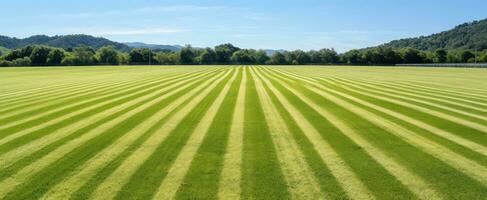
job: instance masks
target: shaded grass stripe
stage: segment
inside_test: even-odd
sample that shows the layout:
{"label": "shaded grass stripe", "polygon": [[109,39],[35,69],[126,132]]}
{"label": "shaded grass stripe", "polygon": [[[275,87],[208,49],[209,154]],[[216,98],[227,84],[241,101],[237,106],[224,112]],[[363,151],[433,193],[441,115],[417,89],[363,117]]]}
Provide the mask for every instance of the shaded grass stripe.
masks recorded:
{"label": "shaded grass stripe", "polygon": [[[418,98],[436,101],[461,107],[485,113],[487,113],[487,109],[483,109],[481,108],[456,101],[446,100],[449,98],[442,98],[445,96],[436,95],[432,95],[429,93],[423,92],[419,92],[415,90],[404,88],[405,87],[392,86],[392,84],[377,83],[375,82],[355,81],[334,77],[339,81],[343,81],[354,84],[357,84],[368,87],[382,90],[383,91],[391,92],[407,96],[412,96]],[[467,112],[463,111],[462,113],[469,116],[481,118],[487,121],[487,117],[480,115]]]}
{"label": "shaded grass stripe", "polygon": [[462,96],[470,98],[477,99],[484,101],[487,97],[487,95],[481,94],[477,94],[470,92],[463,92],[458,90],[454,90],[441,88],[428,86],[410,83],[403,83],[401,84],[416,88],[421,88],[422,90],[426,90],[433,91],[439,93],[445,94],[449,94],[462,97]]}
{"label": "shaded grass stripe", "polygon": [[[291,87],[290,85],[278,79],[273,79],[293,93],[305,103],[311,107],[335,126],[343,134],[363,149],[369,155],[386,169],[390,173],[394,176],[411,191],[417,196],[422,199],[441,199],[441,195],[431,187],[431,184],[426,182],[425,180],[408,169],[404,167],[399,163],[392,159],[384,152],[375,146],[349,126],[340,119],[325,109],[323,105],[319,105],[307,97]],[[298,119],[303,117],[292,114]],[[285,74],[282,78],[289,79]],[[291,108],[291,106],[287,106],[286,108]],[[271,72],[270,73],[275,75],[275,73]]]}
{"label": "shaded grass stripe", "polygon": [[[454,123],[475,129],[481,132],[487,133],[487,126],[474,122],[470,121],[438,111],[406,102],[387,97],[385,96],[393,96],[392,94],[388,94],[376,95],[370,94],[373,93],[380,93],[376,91],[371,91],[371,93],[364,92],[342,85],[340,86],[345,87],[350,91],[351,91],[367,96],[379,99],[410,108],[424,113],[439,117],[440,118],[450,121]],[[324,79],[322,79],[326,81],[328,80]]]}
{"label": "shaded grass stripe", "polygon": [[280,163],[292,198],[297,199],[321,199],[325,196],[320,191],[320,187],[309,166],[306,162],[302,153],[299,149],[298,146],[292,137],[290,131],[285,122],[280,116],[275,106],[265,90],[261,78],[255,74],[253,67],[251,69],[251,73],[254,78],[254,80],[258,96],[265,116],[265,120],[269,128],[270,134],[276,150],[277,157]]}
{"label": "shaded grass stripe", "polygon": [[487,107],[487,103],[483,103],[484,99],[470,99],[466,96],[462,94],[457,95],[453,95],[445,92],[440,92],[433,90],[436,88],[431,88],[423,89],[418,85],[412,85],[401,83],[402,84],[396,83],[390,83],[390,85],[395,86],[401,87],[409,89],[414,90],[417,92],[421,92],[429,95],[444,99],[450,99],[462,102],[464,102],[484,107],[483,111],[485,111],[485,107]]}
{"label": "shaded grass stripe", "polygon": [[[230,133],[234,111],[235,106],[238,95],[238,91],[242,76],[242,68],[238,67],[239,72],[236,78],[231,84],[230,88],[212,121],[211,125],[208,129],[207,132],[191,162],[190,166],[187,172],[184,176],[183,184],[179,186],[175,199],[186,199],[190,198],[207,199],[217,199],[218,186],[223,165],[226,148],[225,148],[228,143],[228,138]],[[209,108],[211,103],[215,100],[205,102],[205,107]],[[196,129],[192,129],[186,134],[186,138],[190,138],[190,132]],[[166,161],[167,165],[166,170],[170,168],[170,162]],[[200,121],[205,117],[201,115],[201,119],[194,119],[194,121]],[[213,94],[214,98],[217,99],[217,94]],[[154,183],[157,187],[160,182]],[[166,144],[171,140],[167,139]],[[206,113],[202,110],[201,113]],[[159,179],[162,180],[163,176]],[[183,146],[182,144],[177,146]]]}
{"label": "shaded grass stripe", "polygon": [[[340,183],[350,198],[355,199],[375,199],[365,186],[355,175],[330,145],[323,140],[318,132],[283,96],[280,92],[275,89],[269,81],[261,77],[271,91],[287,109],[296,121],[299,127],[313,144],[323,160]],[[306,162],[301,158],[304,156],[299,154],[300,151],[295,143],[292,143],[290,138],[282,138],[279,140],[289,140],[287,141],[278,141],[275,148],[289,148],[286,152],[282,151],[281,156],[293,156],[297,158],[289,157],[287,163],[291,160],[291,165],[283,164],[285,174],[299,175],[300,177],[296,180],[292,180],[291,185],[291,191],[295,191],[293,197],[297,199],[319,199],[325,196],[320,193],[318,184],[313,175]],[[261,97],[262,106],[266,114],[266,118],[271,130],[275,130],[273,137],[279,138],[278,134],[286,134],[287,137],[291,137],[288,129],[285,125],[284,120],[280,119],[279,114],[269,98],[264,96],[263,86],[260,80],[256,80],[256,85]],[[297,160],[293,164],[292,160]],[[307,188],[299,188],[301,187],[309,187]],[[295,177],[290,177],[295,179]]]}
{"label": "shaded grass stripe", "polygon": [[0,185],[4,185],[7,187],[0,187],[0,198],[3,198],[7,193],[11,191],[19,184],[24,182],[30,177],[61,158],[68,153],[74,150],[79,146],[91,139],[109,130],[113,127],[124,122],[132,116],[136,115],[136,114],[145,110],[149,107],[155,104],[167,96],[163,95],[146,103],[115,118],[108,122],[101,125],[95,129],[90,130],[90,131],[63,145],[41,158],[40,158],[33,163],[23,168],[15,174],[6,178],[0,182]]}
{"label": "shaded grass stripe", "polygon": [[[0,125],[0,129],[5,129],[30,120],[34,120],[50,114],[55,113],[61,110],[71,108],[89,102],[95,101],[103,98],[107,96],[114,95],[122,93],[126,90],[133,88],[142,88],[159,84],[169,80],[175,79],[172,77],[167,77],[162,79],[155,79],[151,81],[145,80],[141,80],[127,84],[119,85],[111,85],[108,87],[81,95],[64,101],[65,102],[70,102],[64,106],[56,106],[57,104],[41,107],[43,108],[36,111],[45,111],[40,115],[39,113],[35,113],[35,110],[31,112],[16,113],[16,117],[9,118],[6,122],[12,122],[10,123]],[[185,76],[179,76],[176,78],[182,78]],[[24,116],[31,116],[26,118],[21,118]]]}
{"label": "shaded grass stripe", "polygon": [[[470,140],[460,137],[455,134],[436,127],[413,118],[393,111],[386,108],[374,105],[373,107],[374,109],[394,117],[408,123],[421,128],[429,132],[444,138],[452,142],[463,146],[471,150],[479,153],[487,157],[487,147]],[[373,97],[378,98],[377,96],[368,95],[368,93],[360,92],[360,94]],[[342,87],[351,91],[356,91],[354,90],[342,85]]]}
{"label": "shaded grass stripe", "polygon": [[363,118],[397,136],[412,145],[439,159],[465,174],[476,180],[484,185],[487,185],[487,169],[473,161],[462,156],[438,144],[434,141],[432,141],[427,138],[409,130],[395,123],[381,117],[375,114],[329,94],[330,93],[346,98],[373,109],[378,109],[382,108],[361,100],[346,94],[329,89],[323,86],[294,74],[289,74],[289,75],[305,82],[312,86],[308,88],[312,91],[355,113],[362,116]]}
{"label": "shaded grass stripe", "polygon": [[[290,199],[290,193],[283,174],[270,133],[261,104],[260,100],[257,93],[257,89],[254,80],[255,77],[248,73],[248,77],[245,101],[245,107],[250,109],[245,109],[244,118],[244,129],[242,162],[241,197],[243,199]],[[246,68],[247,73],[250,68]]]}
{"label": "shaded grass stripe", "polygon": [[[152,82],[161,78],[162,77],[138,77],[133,80],[114,81],[120,78],[111,77],[109,78],[104,78],[103,82],[98,81],[91,85],[90,82],[84,83],[79,86],[75,88],[66,88],[65,90],[55,91],[51,93],[53,94],[43,95],[32,94],[23,98],[16,98],[8,104],[15,104],[0,110],[1,115],[2,114],[13,110],[18,112],[18,109],[23,107],[31,109],[34,108],[30,105],[38,105],[46,102],[50,104],[53,104],[52,100],[56,100],[57,99],[61,100],[65,100],[65,97],[77,96],[77,94],[87,94],[83,92],[90,91],[94,91],[99,88],[116,86],[117,84],[121,84],[140,83],[141,81]],[[175,73],[171,73],[164,76],[171,77],[171,75],[178,75]],[[5,103],[1,105],[6,105]]]}
{"label": "shaded grass stripe", "polygon": [[201,100],[202,101],[218,84],[232,71],[228,70],[222,77],[215,76],[214,78],[208,79],[205,83],[198,86],[195,90],[205,89],[199,92],[197,96],[191,99],[191,101],[184,106],[181,110],[171,117],[155,132],[156,134],[151,135],[143,144],[128,157],[126,158],[124,162],[113,171],[110,176],[105,179],[96,189],[91,196],[94,199],[113,199],[121,189],[130,179],[136,171],[149,157],[165,139],[177,126],[198,104]]}
{"label": "shaded grass stripe", "polygon": [[45,95],[31,94],[30,96],[26,96],[22,98],[14,98],[10,101],[1,102],[0,105],[4,108],[0,109],[0,113],[5,113],[6,111],[21,107],[24,105],[28,105],[34,102],[47,102],[47,100],[56,99],[56,97],[61,98],[66,95],[74,94],[88,90],[92,88],[94,89],[99,88],[106,87],[108,82],[109,83],[119,84],[117,83],[131,82],[126,80],[114,82],[112,80],[104,82],[97,82],[91,83],[81,84],[75,87],[67,88],[63,90],[49,92],[52,94]]}
{"label": "shaded grass stripe", "polygon": [[437,83],[433,82],[421,81],[417,80],[413,81],[406,81],[406,83],[408,83],[412,85],[416,85],[418,84],[422,86],[428,86],[432,88],[445,90],[446,91],[451,91],[455,92],[456,91],[460,91],[464,92],[468,94],[477,94],[482,96],[487,95],[487,90],[483,89],[473,88],[463,87],[459,87],[459,85],[452,86],[450,85],[441,85]]}
{"label": "shaded grass stripe", "polygon": [[[85,98],[78,97],[73,99],[78,101],[73,101],[68,104],[60,104],[64,106],[56,106],[56,104],[49,106],[44,106],[41,108],[33,111],[20,113],[13,113],[16,115],[5,119],[0,122],[6,122],[0,125],[0,131],[17,126],[28,123],[28,122],[38,120],[50,115],[72,108],[102,99],[109,96],[113,96],[124,92],[129,89],[137,88],[142,87],[138,84],[134,83],[129,85],[123,86],[115,86],[114,88],[110,87],[100,91],[96,91],[91,94],[81,96]],[[42,113],[36,113],[36,111],[40,111]],[[151,83],[143,84],[144,86]],[[140,83],[144,83],[144,81],[140,81]],[[24,125],[22,128],[26,128]]]}
{"label": "shaded grass stripe", "polygon": [[[162,182],[169,169],[191,135],[192,131],[195,129],[197,122],[201,120],[206,111],[232,76],[227,76],[214,87],[191,111],[182,121],[177,124],[175,129],[172,130],[164,140],[157,147],[140,167],[136,171],[125,185],[121,189],[115,198],[118,199],[124,199],[128,196],[136,197],[140,199],[148,199],[152,198],[161,182]],[[212,191],[216,192],[216,187],[213,187]]]}
{"label": "shaded grass stripe", "polygon": [[237,72],[235,72],[219,94],[209,107],[205,114],[196,126],[182,149],[169,169],[167,174],[158,188],[156,193],[152,199],[158,200],[161,199],[172,199],[175,197],[176,193],[191,165],[191,163],[211,125],[216,115],[227,95],[233,83],[237,77]]}
{"label": "shaded grass stripe", "polygon": [[244,128],[245,99],[246,93],[247,75],[246,70],[242,66],[242,79],[240,83],[238,94],[236,102],[232,119],[231,127],[228,140],[227,149],[224,157],[224,161],[222,171],[220,177],[220,182],[218,192],[218,199],[240,199],[241,191],[240,184],[241,186],[241,173],[242,155]]}
{"label": "shaded grass stripe", "polygon": [[[194,89],[180,97],[147,119],[125,134],[85,163],[76,170],[74,172],[71,176],[66,177],[65,180],[59,183],[43,196],[43,199],[63,199],[68,198],[84,184],[98,172],[98,170],[104,167],[108,164],[115,158],[123,152],[133,143],[144,134],[154,127],[159,121],[167,116],[175,110],[179,106],[199,90]],[[164,96],[169,96],[185,89],[187,86],[185,87],[179,87],[175,90],[170,91],[172,94],[168,93]]]}
{"label": "shaded grass stripe", "polygon": [[43,95],[45,93],[51,93],[64,90],[64,89],[68,88],[81,86],[84,82],[84,80],[81,81],[72,83],[71,83],[59,85],[56,85],[44,87],[19,91],[17,89],[15,92],[11,93],[4,94],[0,94],[1,99],[2,97],[2,101],[0,101],[0,103],[7,100],[13,100],[17,98],[22,97],[22,95],[26,95],[31,96],[32,93],[39,95]]}
{"label": "shaded grass stripe", "polygon": [[[110,82],[103,83],[98,87],[89,85],[81,89],[77,89],[76,91],[69,91],[65,93],[60,94],[51,98],[42,99],[41,101],[34,101],[28,100],[28,102],[24,104],[20,103],[20,102],[14,106],[8,106],[4,111],[0,112],[1,116],[0,121],[13,121],[6,118],[12,118],[13,116],[17,116],[28,115],[29,113],[34,111],[48,108],[48,106],[59,105],[63,105],[63,103],[70,102],[79,98],[99,93],[100,91],[104,91],[106,89],[111,89],[120,87],[127,86],[138,83],[139,82],[127,81],[120,81],[119,83],[115,82],[108,84]],[[68,96],[70,98],[64,98]]]}
{"label": "shaded grass stripe", "polygon": [[[43,99],[47,97],[58,95],[66,91],[78,90],[94,84],[97,85],[101,84],[101,85],[114,82],[112,81],[115,80],[119,80],[119,78],[118,77],[104,76],[100,76],[103,77],[98,79],[92,78],[95,80],[90,81],[91,79],[80,81],[76,83],[69,86],[69,87],[62,85],[55,89],[49,89],[45,91],[33,93],[31,92],[27,92],[27,94],[23,96],[8,98],[3,98],[0,104],[4,105],[6,103],[14,103],[36,99]],[[173,71],[172,73],[168,73],[168,75],[172,74],[176,74]],[[133,81],[137,81],[137,79],[135,80],[130,80]],[[109,80],[107,82],[107,79],[111,79]],[[144,79],[148,79],[146,78],[144,77]],[[152,78],[156,78],[158,77],[154,77]],[[98,80],[101,79],[102,81]]]}
{"label": "shaded grass stripe", "polygon": [[[124,98],[124,96],[121,96],[96,104],[77,110],[74,112],[63,115],[58,118],[53,119],[32,127],[23,129],[20,131],[12,133],[5,137],[0,140],[0,146],[15,139],[36,131],[40,130],[51,125],[61,122],[65,120],[76,116],[80,114],[88,111],[111,103]],[[159,87],[163,87],[171,84],[176,83],[181,80],[187,79],[187,77],[181,77],[177,79],[167,82]],[[154,88],[148,87],[141,90],[136,91],[138,92],[131,93],[131,95],[140,94],[150,91]],[[123,90],[120,94],[123,94]],[[84,123],[89,123],[88,121]],[[0,131],[1,133],[5,131]],[[143,87],[145,86],[140,86]]]}
{"label": "shaded grass stripe", "polygon": [[[125,103],[120,104],[112,108],[103,111],[97,114],[93,115],[86,119],[81,120],[71,125],[51,133],[43,137],[38,140],[30,142],[25,145],[18,147],[12,151],[0,156],[0,163],[10,163],[29,154],[38,149],[40,149],[76,132],[81,129],[85,128],[96,122],[105,118],[120,110],[123,110],[128,108],[153,97],[157,97],[158,95],[163,93],[167,91],[172,91],[169,93],[163,95],[166,96],[179,91],[186,85],[190,85],[192,81],[197,80],[203,78],[209,74],[206,73],[199,76],[188,78],[185,80],[176,84],[170,86],[159,91],[159,93],[154,93],[144,96],[133,99]],[[124,97],[124,100],[130,97]],[[116,101],[119,99],[114,99],[112,100]],[[135,96],[138,94],[132,94]]]}

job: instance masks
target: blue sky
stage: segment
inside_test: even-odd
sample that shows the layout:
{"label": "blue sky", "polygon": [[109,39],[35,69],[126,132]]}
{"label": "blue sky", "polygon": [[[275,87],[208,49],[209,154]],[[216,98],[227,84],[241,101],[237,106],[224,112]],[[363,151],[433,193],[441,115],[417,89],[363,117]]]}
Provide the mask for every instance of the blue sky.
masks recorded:
{"label": "blue sky", "polygon": [[217,0],[181,1],[139,0],[17,0],[2,2],[0,9],[0,35],[12,36],[21,38],[37,34],[57,35],[82,33],[105,37],[120,42],[141,42],[161,44],[189,44],[200,47],[214,46],[221,43],[229,42],[244,48],[266,48],[291,50],[296,49],[308,49],[333,48],[340,52],[355,48],[359,48],[376,45],[395,39],[431,34],[452,28],[460,23],[487,18],[487,1],[483,0],[317,0],[291,0],[269,1],[260,0],[230,1]]}

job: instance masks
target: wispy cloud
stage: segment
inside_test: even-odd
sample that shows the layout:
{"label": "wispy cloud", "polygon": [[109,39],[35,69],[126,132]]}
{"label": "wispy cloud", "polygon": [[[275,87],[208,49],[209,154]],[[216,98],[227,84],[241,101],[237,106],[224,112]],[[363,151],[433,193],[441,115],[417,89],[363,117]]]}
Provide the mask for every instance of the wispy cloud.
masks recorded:
{"label": "wispy cloud", "polygon": [[271,19],[271,17],[265,14],[261,13],[251,12],[246,12],[248,13],[244,13],[243,18],[255,21],[266,21]]}
{"label": "wispy cloud", "polygon": [[149,35],[168,34],[184,32],[189,31],[185,29],[171,28],[158,27],[136,28],[125,29],[115,28],[110,28],[88,27],[77,27],[75,28],[68,28],[61,30],[53,32],[64,34],[77,34],[81,33],[86,34],[98,36],[108,36],[131,35]]}
{"label": "wispy cloud", "polygon": [[187,5],[168,5],[166,6],[162,6],[146,7],[138,8],[123,10],[114,10],[92,11],[87,11],[70,13],[66,13],[50,14],[44,15],[41,17],[47,17],[82,18],[88,18],[106,16],[116,16],[132,14],[140,14],[161,13],[165,13],[174,12],[172,13],[181,12],[181,13],[188,12],[200,12],[207,11],[228,10],[232,7],[224,6],[209,6]]}
{"label": "wispy cloud", "polygon": [[133,12],[139,13],[143,13],[162,12],[187,12],[206,11],[211,11],[218,10],[227,9],[230,7],[224,6],[207,6],[187,5],[171,5],[169,6],[164,6],[148,7],[137,9]]}
{"label": "wispy cloud", "polygon": [[230,35],[232,37],[238,38],[251,37],[258,37],[265,36],[265,34],[261,34],[247,33],[239,33]]}

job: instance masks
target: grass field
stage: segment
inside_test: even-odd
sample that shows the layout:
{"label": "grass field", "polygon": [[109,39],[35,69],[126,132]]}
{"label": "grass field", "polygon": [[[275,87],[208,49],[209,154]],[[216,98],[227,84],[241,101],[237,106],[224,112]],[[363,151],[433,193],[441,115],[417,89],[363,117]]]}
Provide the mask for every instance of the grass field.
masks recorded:
{"label": "grass field", "polygon": [[0,69],[0,199],[275,199],[487,199],[487,69],[364,67],[341,67],[195,66],[149,67],[122,67],[8,68]]}

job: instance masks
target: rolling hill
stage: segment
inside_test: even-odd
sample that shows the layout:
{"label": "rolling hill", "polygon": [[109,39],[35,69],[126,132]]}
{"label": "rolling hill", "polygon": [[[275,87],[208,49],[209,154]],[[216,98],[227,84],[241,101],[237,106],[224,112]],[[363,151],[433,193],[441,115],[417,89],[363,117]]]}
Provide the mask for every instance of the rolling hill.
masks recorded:
{"label": "rolling hill", "polygon": [[433,50],[441,48],[450,50],[453,49],[472,49],[482,50],[487,49],[487,19],[482,20],[470,22],[459,25],[450,30],[439,33],[426,36],[396,40],[390,42],[380,46],[398,48],[403,48],[408,47],[417,49],[422,50]]}
{"label": "rolling hill", "polygon": [[75,35],[51,36],[41,35],[37,35],[22,39],[17,38],[13,37],[4,36],[0,36],[0,45],[7,48],[12,49],[20,48],[29,45],[44,45],[61,48],[72,48],[77,46],[84,45],[97,49],[101,47],[109,45],[113,46],[117,49],[123,51],[127,51],[132,48],[122,43],[112,41],[105,38],[99,37],[90,36],[90,35],[77,34]]}

